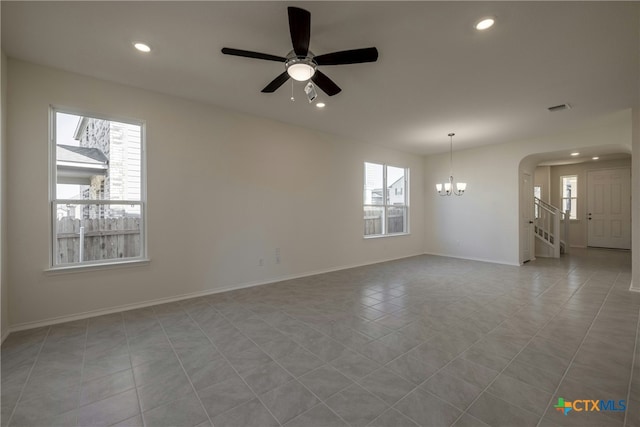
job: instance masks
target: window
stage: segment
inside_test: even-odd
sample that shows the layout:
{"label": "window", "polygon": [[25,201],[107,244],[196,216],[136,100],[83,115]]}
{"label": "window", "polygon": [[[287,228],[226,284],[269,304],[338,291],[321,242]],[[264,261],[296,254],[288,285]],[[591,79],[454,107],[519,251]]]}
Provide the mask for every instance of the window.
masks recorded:
{"label": "window", "polygon": [[577,219],[577,197],[578,193],[577,186],[577,175],[572,175],[570,176],[561,176],[561,208],[563,212],[570,211],[570,219],[575,220]]}
{"label": "window", "polygon": [[63,267],[140,260],[146,258],[144,163],[144,126],[141,122],[113,120],[54,109],[52,111],[51,187],[50,192],[52,220],[51,267]]}
{"label": "window", "polygon": [[380,164],[364,162],[364,236],[368,237],[408,233],[408,183],[409,169],[396,167]]}
{"label": "window", "polygon": [[[534,186],[534,199],[536,199],[540,200],[541,198],[541,187],[539,186]],[[537,203],[534,203],[534,218],[537,219],[540,217],[539,212],[539,207]]]}

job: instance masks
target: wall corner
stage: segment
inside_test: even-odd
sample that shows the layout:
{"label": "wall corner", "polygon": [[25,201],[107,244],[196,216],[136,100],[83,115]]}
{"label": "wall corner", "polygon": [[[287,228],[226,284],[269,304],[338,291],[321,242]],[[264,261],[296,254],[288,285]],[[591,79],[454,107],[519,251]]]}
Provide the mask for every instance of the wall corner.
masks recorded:
{"label": "wall corner", "polygon": [[7,232],[6,208],[7,186],[7,164],[6,160],[7,146],[7,140],[6,119],[7,113],[6,109],[7,101],[7,57],[4,51],[0,51],[0,160],[0,336],[3,342],[9,332],[9,287],[7,277]]}

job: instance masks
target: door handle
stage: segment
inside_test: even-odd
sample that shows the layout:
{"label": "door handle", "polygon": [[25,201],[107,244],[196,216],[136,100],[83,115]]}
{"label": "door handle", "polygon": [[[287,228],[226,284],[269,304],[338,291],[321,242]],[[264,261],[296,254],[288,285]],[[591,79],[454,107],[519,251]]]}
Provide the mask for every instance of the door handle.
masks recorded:
{"label": "door handle", "polygon": [[533,224],[535,222],[530,220],[529,219],[529,224]]}

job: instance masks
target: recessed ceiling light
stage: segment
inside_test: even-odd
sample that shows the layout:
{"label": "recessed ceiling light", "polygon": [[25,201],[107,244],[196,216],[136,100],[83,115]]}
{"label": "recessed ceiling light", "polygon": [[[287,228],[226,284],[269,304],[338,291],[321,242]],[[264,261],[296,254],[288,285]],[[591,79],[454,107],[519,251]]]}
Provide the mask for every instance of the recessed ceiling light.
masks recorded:
{"label": "recessed ceiling light", "polygon": [[496,19],[489,17],[485,18],[484,18],[475,24],[475,29],[481,31],[491,28],[494,24]]}
{"label": "recessed ceiling light", "polygon": [[573,152],[572,151],[571,156],[575,156],[573,157],[580,155],[580,153],[578,152]]}
{"label": "recessed ceiling light", "polygon": [[316,102],[316,107],[319,108],[323,108],[327,105],[323,102],[318,102],[317,104]]}
{"label": "recessed ceiling light", "polygon": [[150,52],[151,50],[150,46],[144,43],[140,42],[135,42],[133,45],[138,51],[146,53]]}
{"label": "recessed ceiling light", "polygon": [[593,158],[592,156],[592,160],[597,160],[600,158],[598,156],[594,156]]}

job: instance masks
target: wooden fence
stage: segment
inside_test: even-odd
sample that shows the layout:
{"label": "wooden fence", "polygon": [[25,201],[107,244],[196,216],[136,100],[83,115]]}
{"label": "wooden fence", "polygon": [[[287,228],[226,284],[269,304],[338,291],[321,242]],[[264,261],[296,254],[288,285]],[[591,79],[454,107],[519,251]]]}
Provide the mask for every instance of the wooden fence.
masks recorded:
{"label": "wooden fence", "polygon": [[[387,234],[398,233],[405,232],[405,217],[403,209],[389,209],[387,219]],[[364,235],[374,235],[382,233],[382,219],[378,212],[368,211],[365,208],[364,223]]]}
{"label": "wooden fence", "polygon": [[[56,255],[58,264],[79,262],[81,251],[82,253],[82,261],[89,261],[133,257],[140,256],[141,235],[140,230],[141,222],[140,218],[124,218],[86,219],[82,220],[67,217],[57,220],[57,236]],[[83,240],[83,246],[82,251],[80,249],[81,240]],[[81,237],[81,227],[84,227],[83,232]]]}

